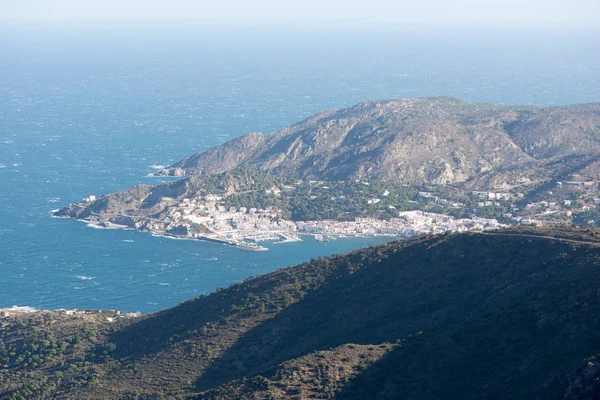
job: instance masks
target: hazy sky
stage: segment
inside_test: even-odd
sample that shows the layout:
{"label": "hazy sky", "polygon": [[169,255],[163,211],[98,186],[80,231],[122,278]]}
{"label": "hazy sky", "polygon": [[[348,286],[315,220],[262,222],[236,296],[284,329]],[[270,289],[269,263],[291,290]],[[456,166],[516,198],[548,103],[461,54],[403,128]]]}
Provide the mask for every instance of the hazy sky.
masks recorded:
{"label": "hazy sky", "polygon": [[559,24],[563,25],[600,24],[600,0],[386,0],[181,0],[0,0],[0,19],[80,19],[84,18],[107,19],[171,19],[175,18],[202,19],[283,20],[295,19],[302,20],[331,18],[340,19],[422,23],[434,23],[521,24]]}

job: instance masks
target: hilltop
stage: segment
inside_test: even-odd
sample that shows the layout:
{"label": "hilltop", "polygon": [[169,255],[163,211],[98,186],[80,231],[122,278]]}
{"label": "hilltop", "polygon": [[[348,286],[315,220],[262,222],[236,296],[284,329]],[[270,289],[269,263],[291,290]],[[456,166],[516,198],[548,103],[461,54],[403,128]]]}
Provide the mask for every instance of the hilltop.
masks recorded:
{"label": "hilltop", "polygon": [[[372,179],[412,185],[458,183],[474,180],[473,186],[482,189],[505,189],[546,180],[561,172],[556,161],[595,154],[600,148],[600,104],[586,104],[553,108],[499,106],[490,104],[469,104],[453,98],[439,97],[366,102],[348,108],[325,111],[294,125],[266,135],[255,132],[234,139],[222,145],[191,156],[163,170],[159,174],[176,176],[210,174],[231,170],[241,166],[254,168],[280,176],[322,180]],[[525,169],[530,173],[526,176],[515,171]]]}
{"label": "hilltop", "polygon": [[390,243],[327,258],[321,258],[241,282],[147,317],[108,320],[106,316],[86,320],[54,313],[0,318],[0,398],[119,398],[194,398],[203,399],[256,398],[334,398],[344,399],[441,398],[471,399],[488,398],[593,399],[600,389],[600,284],[598,231],[564,228],[559,231],[532,229],[489,233],[440,235]]}

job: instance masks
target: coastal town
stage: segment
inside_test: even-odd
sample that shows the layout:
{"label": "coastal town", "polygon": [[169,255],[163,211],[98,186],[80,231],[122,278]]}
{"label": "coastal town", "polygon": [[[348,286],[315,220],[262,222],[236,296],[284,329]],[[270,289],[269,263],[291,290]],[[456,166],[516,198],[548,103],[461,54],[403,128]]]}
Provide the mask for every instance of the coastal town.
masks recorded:
{"label": "coastal town", "polygon": [[207,208],[205,204],[196,205],[193,200],[184,202],[184,206],[173,211],[172,220],[177,226],[177,233],[201,239],[206,233],[193,228],[200,224],[212,233],[236,243],[256,243],[268,241],[278,243],[300,241],[302,235],[310,235],[320,242],[353,236],[382,236],[409,237],[421,234],[434,234],[448,232],[462,232],[470,230],[492,230],[505,226],[494,219],[478,218],[479,217],[456,219],[447,215],[416,211],[399,212],[398,217],[387,220],[369,217],[365,218],[357,217],[351,221],[322,220],[318,221],[294,221],[279,219],[277,210],[269,209],[243,208],[237,209],[233,207],[227,210],[222,207]]}
{"label": "coastal town", "polygon": [[183,205],[172,210],[173,221],[186,228],[188,232],[193,232],[193,224],[201,224],[211,231],[232,240],[241,241],[293,241],[300,240],[299,235],[313,235],[319,239],[324,235],[335,238],[349,236],[372,235],[382,235],[407,237],[427,233],[460,232],[468,230],[482,230],[497,229],[504,226],[494,219],[476,218],[456,219],[447,215],[424,212],[419,210],[402,212],[398,212],[398,217],[387,220],[369,217],[356,217],[351,221],[324,220],[320,221],[291,221],[278,218],[279,212],[271,208],[261,209],[243,207],[226,209],[211,202],[205,203],[184,198]]}
{"label": "coastal town", "polygon": [[[209,195],[202,199],[185,199],[177,206],[170,208],[170,219],[180,227],[180,233],[200,237],[203,233],[194,233],[194,224],[200,224],[204,229],[234,242],[247,243],[256,243],[264,241],[284,242],[301,240],[301,235],[312,235],[320,241],[355,236],[373,235],[409,237],[421,234],[490,230],[517,225],[545,226],[560,223],[569,223],[578,217],[583,224],[596,225],[596,220],[579,217],[595,211],[600,204],[598,184],[595,180],[575,175],[570,180],[557,181],[536,196],[530,196],[518,191],[462,191],[461,196],[436,191],[440,186],[431,191],[419,191],[415,200],[407,201],[417,209],[409,211],[396,211],[395,206],[386,203],[389,190],[383,190],[379,197],[373,196],[363,199],[365,208],[381,206],[396,214],[390,218],[356,217],[348,221],[328,219],[311,221],[292,221],[281,218],[281,211],[270,207],[264,209],[241,207],[224,207],[221,196]],[[314,187],[329,189],[326,182],[311,182]],[[267,191],[280,196],[280,190],[273,188]],[[369,186],[367,181],[358,183]],[[288,190],[294,186],[285,186]],[[331,201],[338,200],[332,196]]]}
{"label": "coastal town", "polygon": [[[119,319],[126,318],[133,318],[140,317],[142,313],[136,312],[124,312],[117,310],[102,310],[80,309],[69,309],[61,308],[53,310],[39,310],[35,308],[27,306],[13,306],[9,308],[0,308],[0,319],[8,319],[34,313],[51,313],[59,315],[70,316],[85,319],[90,319],[94,320],[101,319],[107,322],[113,322]],[[3,329],[0,325],[0,331]]]}
{"label": "coastal town", "polygon": [[[163,202],[168,203],[159,218],[125,214],[114,215],[106,213],[89,215],[85,220],[106,228],[125,228],[149,231],[156,235],[170,237],[203,240],[236,246],[242,249],[260,251],[269,250],[260,243],[268,242],[272,244],[301,241],[303,236],[312,236],[318,241],[323,242],[351,237],[372,236],[386,236],[406,238],[422,234],[437,234],[447,232],[456,232],[492,230],[507,226],[492,218],[481,218],[474,215],[468,218],[457,218],[447,215],[417,210],[395,212],[395,217],[387,219],[372,217],[356,217],[351,220],[342,221],[330,219],[310,221],[292,221],[281,217],[281,211],[272,207],[261,208],[249,207],[224,207],[221,196],[210,194],[202,197],[177,199],[163,198]],[[84,207],[96,201],[95,196],[90,196],[77,206]],[[377,200],[369,199],[366,204],[372,204]]]}
{"label": "coastal town", "polygon": [[283,180],[253,170],[241,170],[220,176],[214,176],[197,180],[189,179],[146,188],[137,188],[117,194],[97,197],[93,195],[58,212],[55,216],[77,218],[100,227],[132,229],[150,232],[155,235],[181,239],[195,239],[235,246],[246,250],[267,251],[266,245],[300,241],[307,235],[321,242],[359,236],[385,236],[405,238],[423,234],[491,230],[518,225],[547,225],[577,221],[592,225],[597,222],[593,218],[600,201],[597,182],[589,177],[574,175],[567,180],[552,182],[543,190],[533,191],[516,188],[502,191],[468,190],[461,186],[441,185],[415,186],[390,184],[378,181],[353,180],[349,181]]}
{"label": "coastal town", "polygon": [[570,224],[596,226],[600,223],[600,189],[599,182],[592,177],[575,174],[568,176],[566,180],[548,181],[541,190],[527,191],[516,189],[508,191],[486,191],[468,190],[455,186],[448,190],[448,185],[436,188],[430,192],[419,192],[418,196],[428,202],[423,208],[433,211],[438,210],[460,210],[461,214],[488,218],[492,216],[505,224],[516,225],[547,226],[559,224]]}

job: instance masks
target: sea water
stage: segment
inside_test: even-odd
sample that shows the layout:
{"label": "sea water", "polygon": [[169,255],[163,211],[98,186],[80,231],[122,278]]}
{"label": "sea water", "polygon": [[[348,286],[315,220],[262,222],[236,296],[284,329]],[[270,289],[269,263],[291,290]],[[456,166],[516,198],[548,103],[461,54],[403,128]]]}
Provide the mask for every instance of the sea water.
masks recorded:
{"label": "sea water", "polygon": [[395,30],[368,30],[217,27],[154,28],[94,27],[47,28],[34,26],[7,26],[0,28],[0,308],[18,305],[46,309],[81,307],[148,312],[157,311],[240,280],[321,256],[344,252],[390,239],[358,237],[319,243],[310,237],[301,243],[268,244],[269,252],[252,252],[204,242],[166,239],[134,231],[95,229],[78,221],[52,218],[51,211],[95,193],[96,197],[138,184],[159,184],[162,179],[150,176],[156,165],[166,165],[251,131],[271,132],[326,109],[347,106],[367,100],[446,95],[469,101],[548,106],[600,101],[600,47],[596,36],[584,32],[502,36],[492,32],[485,36],[461,32],[452,34]]}

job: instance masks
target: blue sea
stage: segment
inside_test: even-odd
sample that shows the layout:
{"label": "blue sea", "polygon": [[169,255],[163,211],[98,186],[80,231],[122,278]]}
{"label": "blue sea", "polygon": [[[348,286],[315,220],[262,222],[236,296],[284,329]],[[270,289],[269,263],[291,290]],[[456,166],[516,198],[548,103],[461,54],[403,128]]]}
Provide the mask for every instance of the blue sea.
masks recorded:
{"label": "blue sea", "polygon": [[432,31],[417,29],[351,27],[163,26],[158,27],[110,25],[50,27],[27,25],[0,26],[0,308],[18,305],[46,309],[82,307],[154,312],[243,279],[325,255],[341,253],[387,240],[380,238],[355,238],[319,243],[309,238],[301,243],[269,244],[269,252],[253,252],[202,242],[165,239],[133,231],[94,229],[79,221],[51,218],[51,211],[87,196],[115,192],[140,183],[158,183],[162,180],[151,176],[153,165],[166,165],[251,131],[268,133],[323,110],[369,100],[446,95],[472,102],[550,106],[600,101],[600,40],[597,32],[507,32]]}

